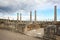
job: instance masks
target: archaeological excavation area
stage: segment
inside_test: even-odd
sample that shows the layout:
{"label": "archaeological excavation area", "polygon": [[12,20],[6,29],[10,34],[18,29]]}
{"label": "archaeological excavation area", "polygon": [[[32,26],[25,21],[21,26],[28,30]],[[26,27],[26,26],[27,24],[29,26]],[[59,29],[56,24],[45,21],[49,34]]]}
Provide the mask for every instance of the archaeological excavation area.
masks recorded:
{"label": "archaeological excavation area", "polygon": [[0,19],[0,40],[59,40],[60,38],[60,21],[57,21],[57,6],[54,6],[54,21],[37,21],[37,17],[36,14],[37,14],[35,9],[35,17],[34,15],[35,18],[33,22],[32,19],[32,12],[30,10],[30,21],[22,21],[22,17],[20,13],[20,21],[19,18],[19,14],[17,12],[17,20],[10,20],[9,18],[7,19]]}

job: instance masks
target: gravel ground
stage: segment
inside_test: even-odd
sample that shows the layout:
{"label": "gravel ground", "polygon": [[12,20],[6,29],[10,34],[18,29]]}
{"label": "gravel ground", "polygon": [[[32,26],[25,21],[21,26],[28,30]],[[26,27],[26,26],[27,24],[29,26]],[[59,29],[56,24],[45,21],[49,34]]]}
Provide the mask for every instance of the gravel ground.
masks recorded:
{"label": "gravel ground", "polygon": [[60,36],[56,36],[57,38],[55,39],[60,40]]}
{"label": "gravel ground", "polygon": [[24,35],[19,33],[12,32],[5,30],[0,30],[0,40],[40,40],[40,39],[29,36]]}

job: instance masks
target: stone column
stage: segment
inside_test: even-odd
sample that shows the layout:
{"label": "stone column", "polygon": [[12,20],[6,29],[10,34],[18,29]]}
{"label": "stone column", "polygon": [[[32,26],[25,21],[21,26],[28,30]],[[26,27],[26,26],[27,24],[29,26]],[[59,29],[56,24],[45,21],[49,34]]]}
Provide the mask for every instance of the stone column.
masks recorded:
{"label": "stone column", "polygon": [[17,22],[19,19],[19,13],[17,13]]}
{"label": "stone column", "polygon": [[32,22],[32,11],[30,11],[30,22]]}
{"label": "stone column", "polygon": [[17,13],[17,22],[15,23],[16,27],[15,26],[16,30],[17,30],[19,18],[19,13]]}
{"label": "stone column", "polygon": [[9,22],[9,16],[8,18],[8,24]]}
{"label": "stone column", "polygon": [[36,9],[35,11],[35,23],[36,21]]}
{"label": "stone column", "polygon": [[57,19],[57,6],[55,4],[54,9],[54,23],[56,23]]}
{"label": "stone column", "polygon": [[21,16],[22,14],[20,12],[20,23],[21,21],[22,16],[21,18]]}
{"label": "stone column", "polygon": [[7,23],[7,27],[9,27],[9,18],[8,16]]}

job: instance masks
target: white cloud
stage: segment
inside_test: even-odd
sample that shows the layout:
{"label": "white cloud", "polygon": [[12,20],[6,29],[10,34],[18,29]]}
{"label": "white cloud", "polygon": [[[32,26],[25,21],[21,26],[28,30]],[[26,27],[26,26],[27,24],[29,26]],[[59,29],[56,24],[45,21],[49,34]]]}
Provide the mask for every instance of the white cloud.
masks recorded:
{"label": "white cloud", "polygon": [[4,7],[9,7],[9,5],[12,9],[13,11],[13,9],[16,10],[23,10],[27,11],[28,10],[32,10],[33,8],[33,10],[38,8],[42,9],[40,8],[49,8],[51,5],[51,7],[55,4],[57,4],[59,6],[60,5],[60,1],[58,0],[0,0],[0,8],[1,6]]}

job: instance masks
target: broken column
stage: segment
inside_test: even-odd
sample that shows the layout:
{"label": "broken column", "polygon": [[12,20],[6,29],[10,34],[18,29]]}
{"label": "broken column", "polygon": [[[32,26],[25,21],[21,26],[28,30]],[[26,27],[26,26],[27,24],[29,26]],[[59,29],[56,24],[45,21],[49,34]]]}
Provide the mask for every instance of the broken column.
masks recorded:
{"label": "broken column", "polygon": [[54,23],[56,23],[57,19],[57,6],[55,4],[54,9]]}

